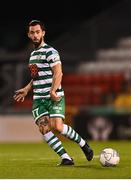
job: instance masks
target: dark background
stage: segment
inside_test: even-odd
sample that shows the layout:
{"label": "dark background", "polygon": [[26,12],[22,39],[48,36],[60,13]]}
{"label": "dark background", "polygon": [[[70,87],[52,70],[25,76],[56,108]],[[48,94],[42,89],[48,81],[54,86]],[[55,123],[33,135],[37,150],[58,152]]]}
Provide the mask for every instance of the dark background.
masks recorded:
{"label": "dark background", "polygon": [[[64,74],[63,79],[63,85],[65,93],[67,108],[67,116],[66,121],[72,125],[84,138],[88,137],[92,138],[88,131],[87,127],[95,113],[99,110],[109,116],[107,116],[113,125],[113,128],[109,138],[131,139],[131,112],[130,107],[126,109],[126,104],[120,110],[123,114],[118,113],[114,103],[117,96],[123,92],[123,89],[127,81],[131,80],[131,32],[131,0],[98,0],[76,1],[46,1],[19,1],[15,2],[11,1],[3,1],[0,7],[0,90],[0,112],[3,116],[9,114],[9,120],[11,115],[15,114],[19,120],[20,115],[31,115],[32,101],[32,96],[31,92],[23,103],[15,102],[13,98],[14,92],[27,84],[30,80],[30,74],[28,68],[28,61],[31,48],[26,32],[26,25],[33,19],[41,20],[45,23],[46,29],[45,43],[54,46],[60,53],[63,66],[63,70]],[[104,115],[98,113],[98,117]],[[93,110],[92,114],[89,113]],[[3,123],[5,119],[3,117]]]}
{"label": "dark background", "polygon": [[[120,0],[103,0],[95,1],[97,0],[79,1],[67,1],[63,0],[61,1],[16,1],[18,2],[8,1],[2,2],[0,14],[1,27],[0,29],[1,37],[0,46],[8,48],[8,50],[12,51],[16,51],[25,47],[28,40],[26,36],[26,26],[30,20],[34,19],[38,19],[43,21],[45,23],[47,31],[46,34],[46,41],[51,42],[63,33],[70,30],[73,26],[77,26],[81,22],[90,18],[97,15],[97,14],[102,12],[120,2]],[[11,40],[9,43],[9,39]],[[12,39],[15,38],[14,40]]]}

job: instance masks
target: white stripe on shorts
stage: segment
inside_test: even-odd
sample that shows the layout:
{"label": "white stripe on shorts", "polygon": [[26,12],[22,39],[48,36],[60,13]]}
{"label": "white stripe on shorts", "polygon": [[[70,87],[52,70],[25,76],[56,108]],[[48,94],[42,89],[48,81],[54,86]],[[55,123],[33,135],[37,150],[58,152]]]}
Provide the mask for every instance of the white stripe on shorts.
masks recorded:
{"label": "white stripe on shorts", "polygon": [[58,117],[65,118],[65,116],[61,114],[51,114],[49,115],[52,119],[52,117]]}

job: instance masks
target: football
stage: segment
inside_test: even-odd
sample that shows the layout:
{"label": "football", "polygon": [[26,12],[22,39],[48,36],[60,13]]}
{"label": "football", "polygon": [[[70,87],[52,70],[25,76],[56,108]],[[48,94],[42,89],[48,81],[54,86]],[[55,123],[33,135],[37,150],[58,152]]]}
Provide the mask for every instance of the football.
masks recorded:
{"label": "football", "polygon": [[99,157],[99,162],[100,160],[101,165],[106,167],[115,166],[119,164],[120,160],[120,156],[118,152],[116,152],[118,151],[112,148],[106,148],[102,150]]}

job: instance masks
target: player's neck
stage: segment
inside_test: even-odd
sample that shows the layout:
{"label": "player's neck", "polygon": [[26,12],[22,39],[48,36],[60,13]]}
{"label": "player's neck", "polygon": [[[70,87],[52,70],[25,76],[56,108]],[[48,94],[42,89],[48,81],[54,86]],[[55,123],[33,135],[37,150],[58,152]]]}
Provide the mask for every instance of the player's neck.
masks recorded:
{"label": "player's neck", "polygon": [[45,43],[46,42],[42,41],[39,47],[39,48],[45,45]]}
{"label": "player's neck", "polygon": [[46,44],[43,40],[40,45],[36,47],[35,48],[35,49],[39,49],[40,48]]}

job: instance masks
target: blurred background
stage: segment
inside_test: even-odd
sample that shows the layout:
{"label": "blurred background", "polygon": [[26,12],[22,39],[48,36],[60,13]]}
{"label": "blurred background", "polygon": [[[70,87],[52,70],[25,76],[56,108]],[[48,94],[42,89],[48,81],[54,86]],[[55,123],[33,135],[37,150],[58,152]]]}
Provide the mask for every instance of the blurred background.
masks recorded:
{"label": "blurred background", "polygon": [[1,27],[0,30],[1,34],[0,45],[0,142],[29,141],[41,141],[42,138],[34,122],[31,111],[32,105],[32,93],[30,93],[23,103],[18,103],[13,100],[14,91],[23,87],[30,81],[30,77],[28,69],[28,60],[32,47],[26,33],[26,27],[29,21],[33,19],[39,19],[45,22],[46,30],[45,42],[55,47],[59,51],[63,65],[63,70],[64,74],[62,84],[65,90],[66,104],[66,123],[72,126],[86,139],[98,140],[119,139],[131,139],[131,0],[101,0],[97,1],[93,0],[84,2],[65,1],[59,2],[58,1],[48,2],[48,1],[28,6],[24,4],[14,4],[3,5],[4,13],[0,12]]}

